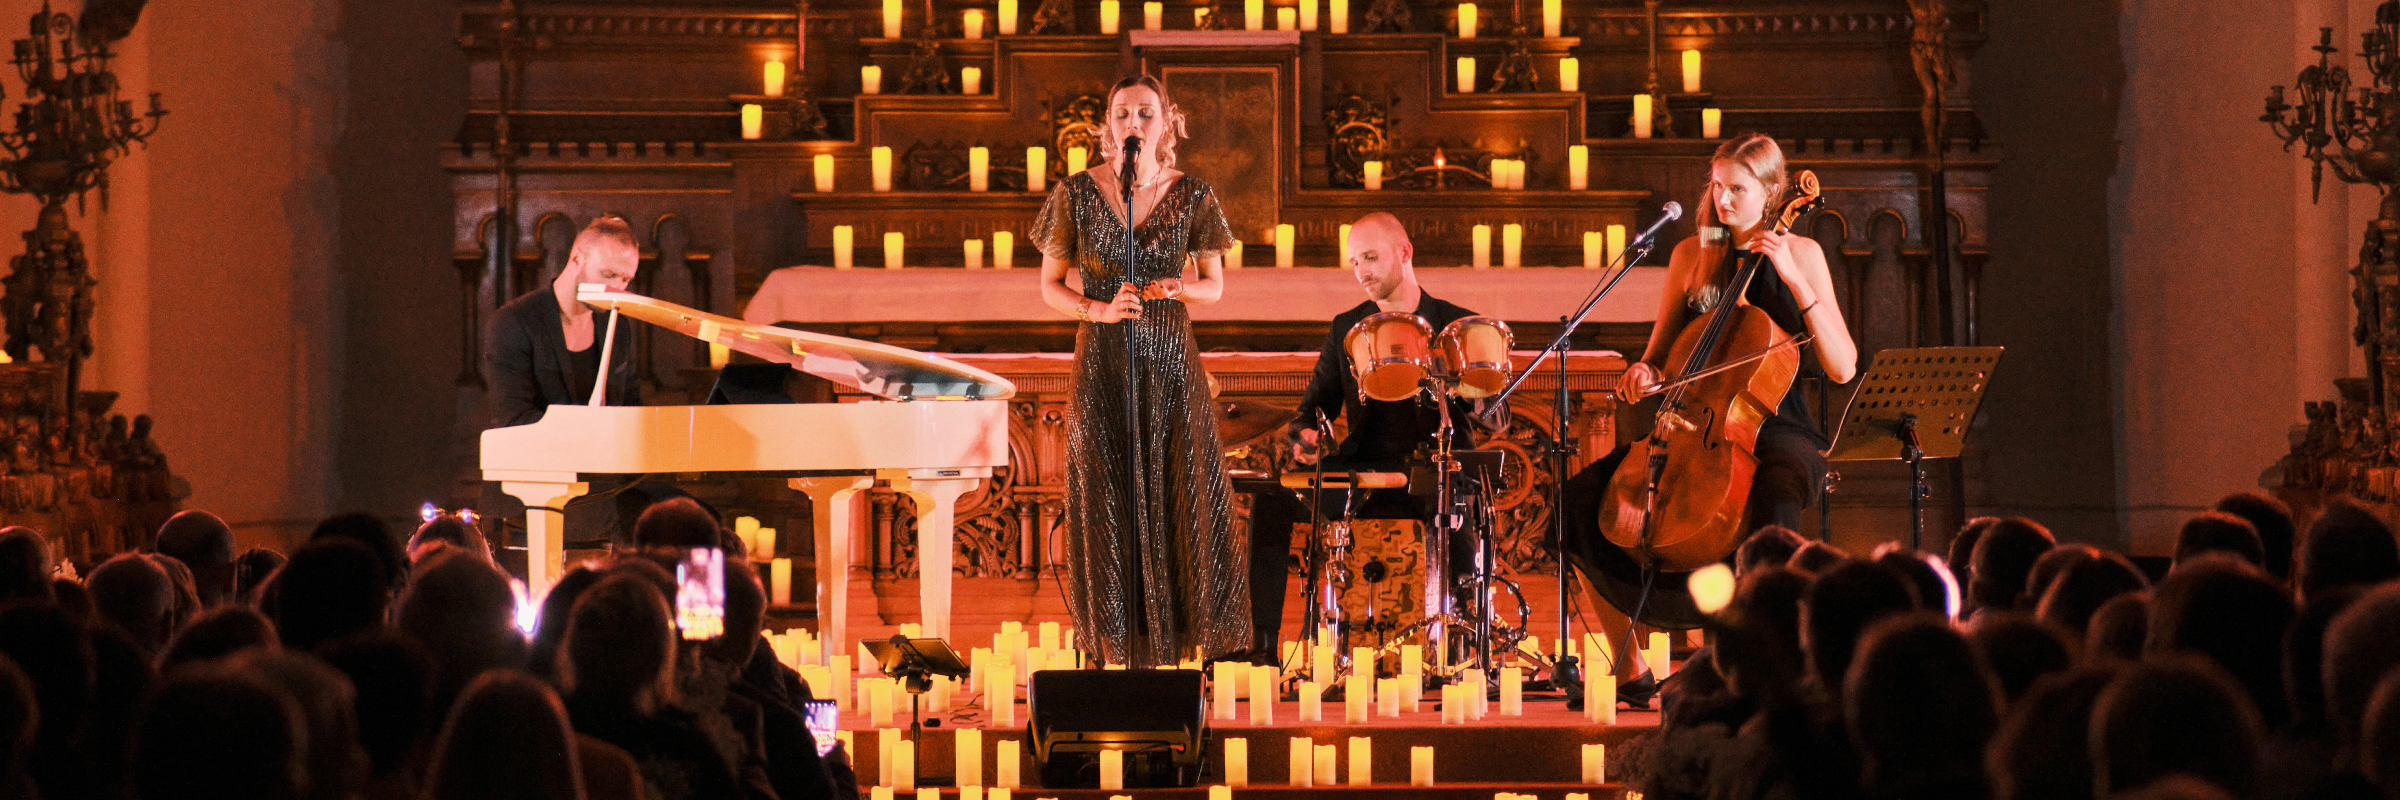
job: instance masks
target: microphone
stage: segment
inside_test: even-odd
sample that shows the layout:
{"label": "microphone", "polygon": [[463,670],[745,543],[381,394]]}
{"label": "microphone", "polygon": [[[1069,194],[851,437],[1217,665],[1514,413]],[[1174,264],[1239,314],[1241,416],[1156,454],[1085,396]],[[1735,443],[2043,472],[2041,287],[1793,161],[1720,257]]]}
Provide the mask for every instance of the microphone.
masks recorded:
{"label": "microphone", "polygon": [[1626,246],[1628,250],[1634,250],[1646,246],[1651,240],[1666,224],[1680,218],[1684,212],[1679,202],[1669,201],[1662,208],[1662,215]]}

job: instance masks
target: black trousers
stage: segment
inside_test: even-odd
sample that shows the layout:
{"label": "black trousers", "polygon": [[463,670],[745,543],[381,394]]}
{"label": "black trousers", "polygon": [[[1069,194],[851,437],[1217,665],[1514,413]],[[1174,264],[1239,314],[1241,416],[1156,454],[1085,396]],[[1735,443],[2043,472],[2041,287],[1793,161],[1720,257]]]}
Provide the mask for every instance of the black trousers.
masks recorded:
{"label": "black trousers", "polygon": [[[1283,616],[1294,525],[1311,521],[1306,497],[1313,491],[1255,493],[1250,523],[1250,580],[1255,644],[1272,648],[1277,641]],[[1355,519],[1414,520],[1430,529],[1434,522],[1435,506],[1432,494],[1416,495],[1402,488],[1367,491],[1351,508]],[[1448,544],[1450,569],[1454,573],[1472,557],[1472,540],[1466,536],[1454,536]],[[1342,492],[1330,490],[1323,492],[1324,520],[1339,520],[1343,512]]]}

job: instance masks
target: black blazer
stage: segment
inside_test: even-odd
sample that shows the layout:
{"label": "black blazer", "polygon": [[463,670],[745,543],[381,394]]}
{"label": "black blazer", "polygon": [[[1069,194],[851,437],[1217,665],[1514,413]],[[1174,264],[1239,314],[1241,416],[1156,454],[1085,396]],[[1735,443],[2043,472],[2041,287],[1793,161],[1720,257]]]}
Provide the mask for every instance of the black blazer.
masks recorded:
{"label": "black blazer", "polygon": [[[585,404],[595,377],[576,375],[582,369],[566,346],[561,311],[551,288],[545,287],[508,302],[494,314],[484,351],[484,373],[487,383],[488,429],[538,422],[551,404]],[[635,322],[622,318],[617,325],[606,405],[641,405],[635,368]],[[597,329],[593,347],[600,347],[606,332]],[[578,386],[586,387],[584,393],[575,392]]]}
{"label": "black blazer", "polygon": [[[1382,310],[1370,299],[1334,318],[1298,410],[1300,415],[1290,424],[1293,429],[1312,426],[1317,414],[1324,413],[1329,422],[1349,415],[1348,436],[1327,459],[1327,468],[1401,470],[1419,445],[1432,446],[1439,431],[1440,413],[1424,395],[1405,401],[1362,400],[1344,343],[1353,325]],[[1455,319],[1472,316],[1473,312],[1424,292],[1414,313],[1425,319],[1437,334]],[[1452,398],[1453,446],[1459,450],[1473,447],[1468,416],[1474,409],[1470,402]]]}

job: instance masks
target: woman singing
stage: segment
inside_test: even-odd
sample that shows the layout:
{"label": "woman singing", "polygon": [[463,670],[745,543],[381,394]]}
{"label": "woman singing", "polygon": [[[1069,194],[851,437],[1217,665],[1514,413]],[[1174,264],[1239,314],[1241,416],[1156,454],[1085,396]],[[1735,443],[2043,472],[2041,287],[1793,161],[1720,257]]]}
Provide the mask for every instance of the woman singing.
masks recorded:
{"label": "woman singing", "polygon": [[[1744,251],[1763,254],[1769,261],[1735,302],[1759,307],[1785,334],[1813,334],[1814,359],[1803,357],[1801,372],[1845,384],[1856,375],[1857,350],[1843,319],[1821,246],[1810,238],[1772,231],[1772,217],[1789,195],[1785,159],[1773,138],[1747,133],[1723,144],[1712,157],[1709,183],[1699,207],[1699,235],[1682,241],[1673,251],[1655,325],[1641,358],[1627,366],[1618,390],[1621,398],[1642,398],[1658,390],[1669,353],[1689,323],[1727,299],[1718,297]],[[1643,604],[1643,622],[1686,629],[1700,624],[1681,573],[1661,573],[1644,601],[1638,564],[1597,530],[1598,505],[1628,448],[1621,447],[1572,478],[1567,487],[1568,552],[1602,597],[1623,612]],[[1754,450],[1758,462],[1748,496],[1746,532],[1772,523],[1796,528],[1802,510],[1811,504],[1828,469],[1823,450],[1830,444],[1817,426],[1800,391],[1787,392],[1775,414],[1763,423]],[[1608,627],[1618,653],[1628,653],[1625,621],[1617,617]],[[1640,659],[1620,659],[1619,676],[1631,678],[1641,675]],[[1624,696],[1638,701],[1647,694],[1635,688]],[[1590,667],[1597,678],[1605,664]]]}
{"label": "woman singing", "polygon": [[[1209,185],[1174,170],[1176,140],[1183,137],[1184,120],[1158,80],[1138,75],[1121,80],[1110,91],[1101,148],[1106,164],[1066,178],[1051,192],[1029,235],[1043,256],[1040,290],[1047,305],[1080,322],[1067,427],[1066,548],[1068,605],[1080,639],[1075,646],[1110,663],[1140,668],[1244,648],[1249,638],[1246,568],[1230,529],[1230,487],[1224,474],[1215,418],[1185,305],[1217,302],[1224,288],[1222,252],[1233,244],[1232,232]],[[1123,142],[1137,136],[1142,147],[1133,168],[1131,209],[1122,202]],[[1125,270],[1128,225],[1135,239],[1132,275]]]}

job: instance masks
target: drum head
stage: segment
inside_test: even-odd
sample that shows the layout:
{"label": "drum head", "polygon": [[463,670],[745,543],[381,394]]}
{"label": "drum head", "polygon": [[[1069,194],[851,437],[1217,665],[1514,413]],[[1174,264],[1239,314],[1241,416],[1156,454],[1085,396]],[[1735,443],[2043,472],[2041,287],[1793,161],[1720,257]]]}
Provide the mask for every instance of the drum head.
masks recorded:
{"label": "drum head", "polygon": [[1513,344],[1513,333],[1503,321],[1491,317],[1478,315],[1459,319],[1447,325],[1440,335],[1441,353],[1445,364],[1458,381],[1457,394],[1468,399],[1480,399],[1496,395],[1505,388],[1513,373],[1510,354]]}
{"label": "drum head", "polygon": [[1431,326],[1416,315],[1399,312],[1382,312],[1363,319],[1345,335],[1345,348],[1350,358],[1353,374],[1365,398],[1386,401],[1407,400],[1422,391],[1423,381],[1434,364]]}

